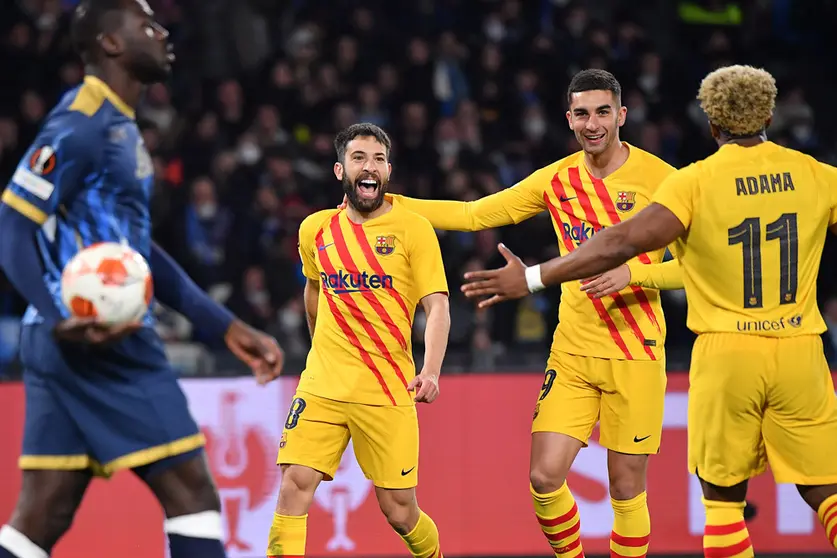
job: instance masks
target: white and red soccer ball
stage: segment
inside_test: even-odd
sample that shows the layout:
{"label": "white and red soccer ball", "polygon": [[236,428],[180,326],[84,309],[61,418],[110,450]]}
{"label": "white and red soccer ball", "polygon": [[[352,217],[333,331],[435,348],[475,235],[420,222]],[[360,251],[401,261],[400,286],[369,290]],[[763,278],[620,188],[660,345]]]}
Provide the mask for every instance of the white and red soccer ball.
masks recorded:
{"label": "white and red soccer ball", "polygon": [[114,242],[103,242],[84,248],[69,261],[62,273],[61,286],[63,303],[75,317],[94,317],[103,323],[112,324],[121,324],[140,320],[147,311],[153,295],[153,285],[149,265],[143,257],[129,246]]}

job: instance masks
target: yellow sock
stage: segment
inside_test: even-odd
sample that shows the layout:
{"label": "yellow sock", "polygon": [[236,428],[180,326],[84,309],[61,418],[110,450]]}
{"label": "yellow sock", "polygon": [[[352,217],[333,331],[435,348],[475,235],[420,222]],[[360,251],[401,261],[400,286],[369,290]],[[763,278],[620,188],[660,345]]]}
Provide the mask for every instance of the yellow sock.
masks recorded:
{"label": "yellow sock", "polygon": [[706,500],[704,497],[703,502],[706,513],[706,521],[703,542],[705,556],[723,556],[727,558],[754,558],[754,551],[749,537],[749,533],[744,520],[744,514],[745,502],[725,502]]}
{"label": "yellow sock", "polygon": [[580,536],[580,519],[576,503],[565,481],[560,489],[549,494],[539,494],[530,486],[536,514],[542,530],[553,550],[556,557],[565,558],[575,558],[583,556],[583,551]]}
{"label": "yellow sock", "polygon": [[612,506],[614,513],[614,520],[610,543],[611,557],[642,558],[647,556],[650,534],[650,518],[647,503],[647,496],[645,492],[629,500],[617,500],[611,499]]}
{"label": "yellow sock", "polygon": [[427,515],[423,511],[419,510],[420,514],[418,522],[411,532],[402,537],[408,548],[414,558],[443,558],[440,547],[439,532],[433,520]]}
{"label": "yellow sock", "polygon": [[829,541],[832,546],[837,548],[837,494],[828,497],[820,506],[817,513],[820,521],[824,527]]}
{"label": "yellow sock", "polygon": [[270,529],[267,553],[267,558],[304,558],[306,541],[307,521],[307,514],[302,516],[286,516],[274,513],[273,521]]}

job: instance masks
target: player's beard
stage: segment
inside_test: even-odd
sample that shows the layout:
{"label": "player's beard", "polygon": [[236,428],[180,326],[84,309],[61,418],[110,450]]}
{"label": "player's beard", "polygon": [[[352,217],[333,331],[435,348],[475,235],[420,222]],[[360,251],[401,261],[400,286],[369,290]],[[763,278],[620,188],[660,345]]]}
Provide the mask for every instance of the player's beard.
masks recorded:
{"label": "player's beard", "polygon": [[[360,174],[353,182],[345,173],[342,180],[343,191],[352,207],[361,213],[369,213],[374,211],[381,207],[383,203],[385,195],[388,189],[388,182],[386,178],[382,178],[378,179],[371,175],[367,174]],[[358,189],[361,181],[368,178],[372,178],[379,181],[375,198],[360,198],[358,195]]]}
{"label": "player's beard", "polygon": [[158,61],[151,53],[139,51],[127,60],[128,70],[133,77],[142,84],[147,85],[166,81],[170,73],[170,64],[166,61]]}

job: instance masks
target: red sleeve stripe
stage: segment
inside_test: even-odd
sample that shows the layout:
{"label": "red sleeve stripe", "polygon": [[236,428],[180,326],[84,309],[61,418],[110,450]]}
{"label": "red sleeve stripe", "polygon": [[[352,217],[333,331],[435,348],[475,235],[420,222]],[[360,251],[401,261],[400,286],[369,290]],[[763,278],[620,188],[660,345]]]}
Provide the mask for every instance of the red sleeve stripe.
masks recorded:
{"label": "red sleeve stripe", "polygon": [[[388,362],[406,390],[407,382],[403,373],[375,328],[355,302],[350,293],[338,295],[346,304],[355,320],[362,326],[380,353]],[[342,231],[337,214],[331,219],[330,228],[337,252],[343,266],[348,273],[357,274],[358,270],[351,256]],[[401,335],[391,318],[373,292],[361,291],[361,295],[373,308],[384,323],[392,326],[390,332],[394,331]],[[400,342],[404,337],[400,337]]]}
{"label": "red sleeve stripe", "polygon": [[[376,378],[384,393],[393,405],[397,404],[380,372],[372,359],[370,354],[365,350],[357,336],[348,323],[334,300],[334,295],[328,291],[324,286],[321,290],[326,299],[330,310],[335,319],[349,342],[359,351],[361,358]],[[320,249],[323,245],[323,233],[321,229],[316,238],[317,251],[323,268],[327,274],[332,275],[335,271],[325,250]],[[346,295],[350,302],[350,296]]]}
{"label": "red sleeve stripe", "polygon": [[[367,261],[376,273],[381,275],[385,275],[384,269],[373,252],[363,229],[362,225],[350,222],[352,230],[363,253]],[[412,328],[412,324],[411,313],[401,295],[394,289],[387,289],[387,291],[395,300],[399,305],[404,313],[410,328]],[[406,344],[403,345],[406,349]]]}
{"label": "red sleeve stripe", "polygon": [[[596,311],[605,324],[612,338],[628,360],[633,360],[633,357],[620,334],[616,325],[606,310],[601,300],[593,298],[588,295],[589,300],[591,301]],[[563,242],[568,253],[574,251],[574,246],[571,239],[566,237],[562,234],[563,224],[558,210],[550,200],[548,194],[544,192],[543,197],[553,219],[558,226],[558,236],[563,239]],[[559,200],[563,193],[563,187],[558,176],[556,174],[552,182],[553,188]],[[575,218],[564,208],[565,213],[567,214],[572,224],[577,226],[580,222]]]}

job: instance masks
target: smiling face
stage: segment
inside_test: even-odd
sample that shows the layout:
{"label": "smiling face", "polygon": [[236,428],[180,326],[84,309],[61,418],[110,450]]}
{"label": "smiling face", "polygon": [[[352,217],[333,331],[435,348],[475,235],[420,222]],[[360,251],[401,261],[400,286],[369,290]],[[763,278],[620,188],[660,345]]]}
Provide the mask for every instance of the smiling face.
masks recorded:
{"label": "smiling face", "polygon": [[606,90],[590,90],[571,94],[570,107],[566,114],[569,124],[584,152],[590,155],[600,155],[619,143],[619,129],[625,122],[627,110],[613,92]]}
{"label": "smiling face", "polygon": [[351,206],[361,213],[369,213],[379,208],[383,203],[391,171],[391,165],[388,160],[387,148],[373,136],[363,136],[356,137],[347,143],[343,160],[336,163],[334,169],[335,175],[342,183],[344,192]]}

